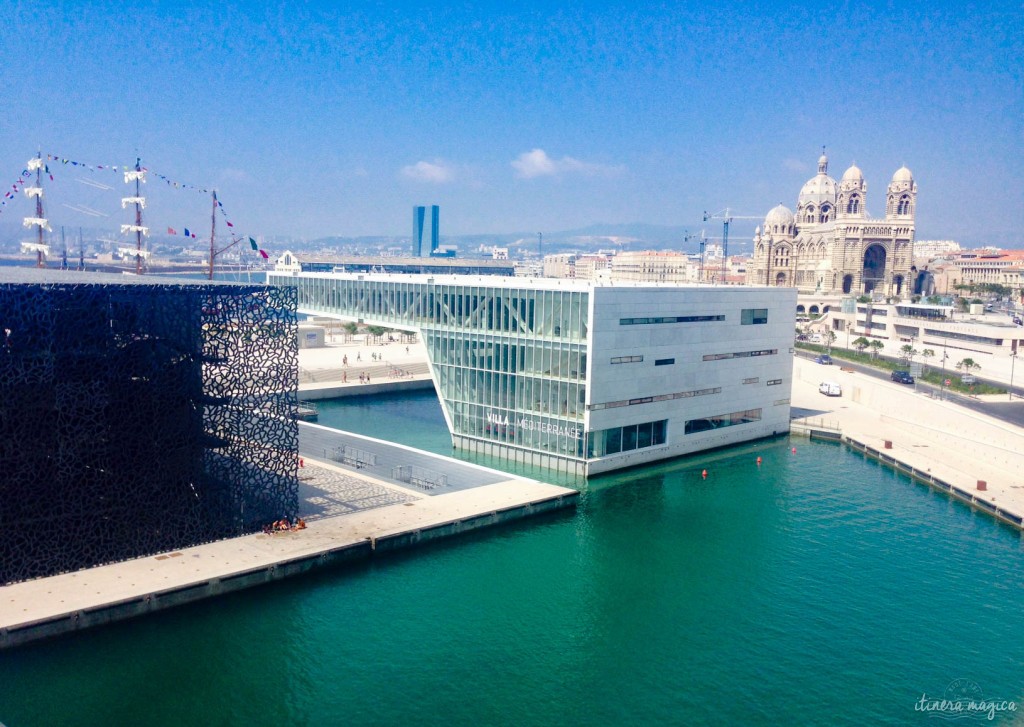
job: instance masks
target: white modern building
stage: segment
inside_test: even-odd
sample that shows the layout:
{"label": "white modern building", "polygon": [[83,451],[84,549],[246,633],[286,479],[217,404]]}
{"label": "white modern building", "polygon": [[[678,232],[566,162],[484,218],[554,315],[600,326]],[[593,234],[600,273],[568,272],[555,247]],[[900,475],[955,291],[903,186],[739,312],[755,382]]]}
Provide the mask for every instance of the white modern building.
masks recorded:
{"label": "white modern building", "polygon": [[586,476],[788,432],[796,291],[791,288],[680,286],[493,277],[308,273],[270,273],[269,284],[298,287],[299,312],[418,331],[426,344],[432,375],[455,448],[565,470]]}

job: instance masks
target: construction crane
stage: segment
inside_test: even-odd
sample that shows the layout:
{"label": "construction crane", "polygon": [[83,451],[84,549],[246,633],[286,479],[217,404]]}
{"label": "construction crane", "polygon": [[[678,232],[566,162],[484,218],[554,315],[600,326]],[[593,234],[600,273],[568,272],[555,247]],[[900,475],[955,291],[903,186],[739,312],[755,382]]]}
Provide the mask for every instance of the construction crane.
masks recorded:
{"label": "construction crane", "polygon": [[729,207],[714,214],[710,214],[705,210],[702,220],[706,222],[713,219],[723,219],[723,251],[721,277],[723,285],[725,283],[728,258],[728,233],[730,223],[734,220],[762,220],[764,216],[755,216],[733,215]]}

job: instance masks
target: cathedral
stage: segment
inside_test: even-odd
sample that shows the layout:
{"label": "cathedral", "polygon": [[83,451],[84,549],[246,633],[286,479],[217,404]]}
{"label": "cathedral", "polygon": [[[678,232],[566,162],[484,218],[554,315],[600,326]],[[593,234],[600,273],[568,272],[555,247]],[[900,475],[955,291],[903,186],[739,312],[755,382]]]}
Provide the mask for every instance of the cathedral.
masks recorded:
{"label": "cathedral", "polygon": [[799,195],[795,214],[782,204],[769,211],[762,226],[755,231],[753,261],[748,269],[747,284],[798,288],[801,294],[850,295],[878,294],[884,297],[907,297],[911,292],[916,198],[917,188],[909,169],[902,167],[895,172],[887,189],[884,219],[869,217],[867,211],[867,186],[860,168],[851,165],[838,182],[828,175],[828,159],[823,153],[819,160],[817,175],[805,183]]}

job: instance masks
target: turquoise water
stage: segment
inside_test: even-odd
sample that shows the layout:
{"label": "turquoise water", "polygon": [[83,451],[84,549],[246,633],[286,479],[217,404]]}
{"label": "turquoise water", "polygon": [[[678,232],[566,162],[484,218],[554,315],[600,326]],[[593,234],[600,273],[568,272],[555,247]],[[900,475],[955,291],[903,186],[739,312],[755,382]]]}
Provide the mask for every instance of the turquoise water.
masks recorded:
{"label": "turquoise water", "polygon": [[[592,481],[577,511],[554,514],[65,638],[0,654],[0,721],[7,725],[142,724],[456,724],[665,724],[810,725],[943,723],[913,709],[923,693],[939,697],[954,678],[973,680],[988,698],[1020,700],[1024,694],[1024,572],[1019,534],[836,445],[782,439]],[[321,406],[321,421],[446,452],[450,446],[436,402],[429,394],[382,399],[372,406],[352,401]]]}

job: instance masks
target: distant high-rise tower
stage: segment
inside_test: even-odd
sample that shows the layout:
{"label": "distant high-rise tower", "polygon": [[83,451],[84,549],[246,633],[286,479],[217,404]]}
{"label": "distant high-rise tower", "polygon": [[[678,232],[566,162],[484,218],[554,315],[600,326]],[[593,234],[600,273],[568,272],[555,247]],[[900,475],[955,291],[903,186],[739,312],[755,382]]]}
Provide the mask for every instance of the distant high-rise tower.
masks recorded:
{"label": "distant high-rise tower", "polygon": [[439,206],[434,204],[431,208],[431,239],[430,254],[433,254],[437,252],[439,248]]}
{"label": "distant high-rise tower", "polygon": [[426,206],[413,206],[413,226],[412,253],[414,257],[428,256],[437,252],[439,245],[439,205],[431,205],[431,219],[430,248],[424,251],[423,240],[424,226],[426,214]]}
{"label": "distant high-rise tower", "polygon": [[425,217],[425,206],[414,206],[413,211],[412,255],[419,258],[422,254],[423,228]]}

